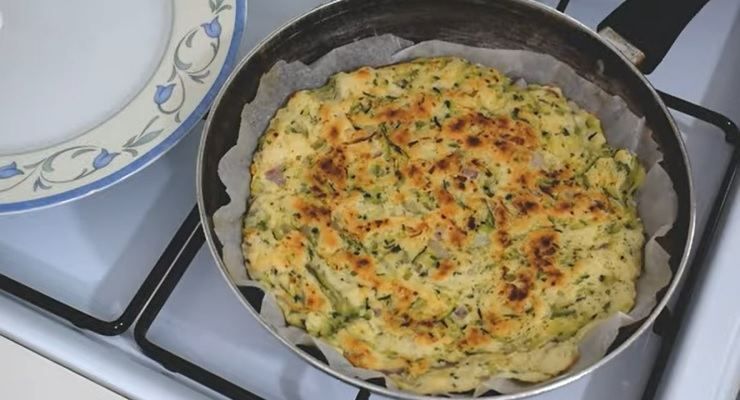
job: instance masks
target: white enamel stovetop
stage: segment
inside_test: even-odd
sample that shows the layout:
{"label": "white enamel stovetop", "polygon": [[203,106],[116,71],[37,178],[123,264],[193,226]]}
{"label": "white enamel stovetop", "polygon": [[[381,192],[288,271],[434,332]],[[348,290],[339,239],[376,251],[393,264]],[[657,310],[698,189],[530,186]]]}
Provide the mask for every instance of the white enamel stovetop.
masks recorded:
{"label": "white enamel stovetop", "polygon": [[[194,164],[201,124],[162,159],[122,184],[74,203],[29,214],[0,217],[0,271],[99,318],[112,319],[119,315],[195,202]],[[150,339],[267,399],[353,399],[358,391],[311,368],[278,344],[242,311],[220,277],[206,250],[201,250],[150,330]],[[705,273],[699,285],[688,323],[684,325],[658,395],[663,399],[734,399],[740,379],[740,292],[735,288],[740,280],[740,201],[735,193]],[[129,332],[111,339],[80,330],[8,296],[0,294],[0,334],[127,397],[141,399],[206,399],[223,397],[188,379],[170,372],[142,355]],[[650,80],[660,89],[717,110],[740,122],[740,106],[735,94],[740,92],[740,3],[736,0],[712,0],[688,27]],[[658,337],[647,335],[628,351],[592,376],[542,396],[538,400],[605,399],[640,399],[657,350]],[[689,148],[703,221],[728,153],[718,132],[685,116],[677,115]],[[284,21],[318,4],[319,0],[251,0],[242,52],[242,56],[261,38]],[[567,12],[592,27],[620,2],[616,0],[572,0]]]}

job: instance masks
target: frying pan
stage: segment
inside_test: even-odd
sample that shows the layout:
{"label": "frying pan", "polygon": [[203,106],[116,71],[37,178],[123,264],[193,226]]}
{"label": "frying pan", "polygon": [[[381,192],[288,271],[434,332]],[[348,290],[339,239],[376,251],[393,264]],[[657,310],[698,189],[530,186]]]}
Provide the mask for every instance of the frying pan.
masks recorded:
{"label": "frying pan", "polygon": [[[224,277],[250,313],[267,328],[256,310],[259,303],[245,290],[240,290],[231,279],[222,260],[222,247],[214,231],[213,214],[230,200],[218,175],[218,164],[226,152],[236,144],[243,106],[254,98],[261,77],[279,60],[298,61],[309,64],[334,48],[368,36],[390,33],[416,42],[437,39],[480,47],[522,49],[548,54],[570,65],[580,75],[610,93],[621,97],[635,114],[644,117],[664,155],[661,165],[670,176],[678,196],[678,213],[673,229],[658,241],[671,255],[672,282],[658,296],[658,304],[646,319],[622,329],[607,355],[596,363],[577,373],[516,394],[484,396],[483,398],[518,399],[542,393],[581,378],[607,363],[632,344],[651,326],[675,290],[685,268],[694,233],[695,205],[687,154],[679,132],[664,103],[643,75],[656,67],[684,27],[708,0],[629,0],[608,16],[599,26],[598,34],[575,20],[551,8],[530,0],[338,0],[317,8],[285,25],[260,43],[235,69],[218,95],[207,121],[201,144],[197,169],[197,183],[199,211],[208,243]],[[356,386],[396,398],[419,399],[428,397],[393,390],[334,371],[318,357],[286,341],[268,329],[283,343],[312,365],[337,378]]]}

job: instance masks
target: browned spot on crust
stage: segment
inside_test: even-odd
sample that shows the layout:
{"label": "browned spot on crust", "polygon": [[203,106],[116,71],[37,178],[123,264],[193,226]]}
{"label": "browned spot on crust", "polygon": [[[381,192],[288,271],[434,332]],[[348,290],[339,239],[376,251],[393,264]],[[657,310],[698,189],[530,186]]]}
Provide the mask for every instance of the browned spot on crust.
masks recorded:
{"label": "browned spot on crust", "polygon": [[552,197],[554,196],[554,188],[556,187],[557,183],[558,182],[552,181],[554,182],[549,182],[540,184],[539,187],[540,191],[545,194]]}
{"label": "browned spot on crust", "polygon": [[559,248],[557,241],[557,232],[549,230],[542,230],[531,234],[529,243],[527,247],[527,253],[530,264],[543,273],[547,275],[549,281],[553,286],[561,280],[562,273],[555,264],[554,260]]}
{"label": "browned spot on crust", "polygon": [[564,202],[559,202],[555,207],[557,211],[564,212],[570,211],[573,207],[573,203],[568,201],[562,201]]}
{"label": "browned spot on crust", "polygon": [[428,230],[428,225],[423,222],[414,227],[406,225],[403,226],[403,229],[410,238],[413,238],[418,236],[423,233],[427,228]]}
{"label": "browned spot on crust", "polygon": [[454,197],[446,190],[444,189],[440,189],[436,191],[436,197],[440,205],[444,206],[452,204],[456,203]]}
{"label": "browned spot on crust", "polygon": [[459,117],[452,122],[443,133],[449,136],[454,136],[464,131],[469,132],[463,142],[468,149],[496,149],[499,154],[511,156],[521,147],[532,148],[536,143],[536,138],[531,128],[526,123],[518,121],[512,121],[507,117],[489,118],[479,113],[475,113]]}
{"label": "browned spot on crust", "polygon": [[[434,334],[430,331],[423,332],[418,332],[414,337],[415,342],[421,344],[427,345],[432,344],[438,341]],[[433,324],[437,321],[421,321],[425,323],[429,322],[429,323]],[[419,361],[424,361],[423,359]]]}
{"label": "browned spot on crust", "polygon": [[396,326],[408,326],[413,322],[411,318],[407,312],[419,293],[401,284],[397,283],[392,283],[388,288],[388,292],[392,293],[393,299],[388,313],[384,315],[384,319],[391,325]]}
{"label": "browned spot on crust", "polygon": [[516,302],[521,301],[527,298],[529,293],[529,282],[522,282],[520,286],[512,283],[507,284],[507,292],[508,290],[507,298],[511,301]]}
{"label": "browned spot on crust", "polygon": [[401,115],[401,111],[396,109],[389,109],[385,111],[383,115],[388,119],[394,119],[400,116]]}
{"label": "browned spot on crust", "polygon": [[357,228],[350,229],[351,232],[359,236],[363,236],[363,231],[366,233],[374,230],[380,228],[389,223],[389,219],[380,219],[371,221],[364,224],[360,224],[355,227]]}
{"label": "browned spot on crust", "polygon": [[432,276],[433,280],[441,280],[447,277],[455,269],[455,264],[450,260],[442,260],[439,264]]}
{"label": "browned spot on crust", "polygon": [[521,311],[523,306],[523,300],[527,299],[531,293],[530,289],[532,288],[532,279],[528,273],[524,272],[520,272],[517,276],[515,282],[505,283],[504,286],[504,293],[509,301],[512,308],[517,309]]}
{"label": "browned spot on crust", "polygon": [[331,248],[335,248],[340,245],[341,239],[337,231],[329,227],[323,226],[318,227],[319,231],[319,242],[324,246]]}
{"label": "browned spot on crust", "polygon": [[[449,158],[444,158],[439,160],[435,163],[435,167],[442,171],[444,171],[449,167],[450,163],[448,159]],[[434,171],[429,171],[432,172]]]}
{"label": "browned spot on crust", "polygon": [[605,203],[603,201],[599,200],[593,200],[589,206],[589,211],[593,212],[602,211],[606,211],[607,207]]}
{"label": "browned spot on crust", "polygon": [[306,295],[305,306],[310,310],[320,310],[323,305],[325,301],[324,301],[323,297],[319,296],[315,289],[311,288]]}
{"label": "browned spot on crust", "polygon": [[422,327],[429,328],[433,327],[436,323],[436,321],[427,319],[427,320],[416,321],[415,324]]}
{"label": "browned spot on crust", "polygon": [[521,146],[525,144],[525,138],[521,137],[522,136],[517,136],[506,134],[502,135],[501,136],[501,137],[517,145]]}
{"label": "browned spot on crust", "polygon": [[510,146],[509,142],[503,139],[498,139],[494,141],[494,146],[503,152],[507,152],[509,151],[511,146]]}
{"label": "browned spot on crust", "polygon": [[534,201],[529,199],[523,198],[525,199],[517,198],[513,203],[521,215],[526,215],[538,209],[538,204]]}
{"label": "browned spot on crust", "polygon": [[511,244],[511,240],[509,235],[508,232],[502,229],[498,229],[500,230],[497,230],[496,235],[497,240],[503,247],[507,247]]}
{"label": "browned spot on crust", "polygon": [[413,111],[417,117],[424,117],[428,116],[429,105],[425,96],[422,96],[418,102],[417,101],[416,106]]}
{"label": "browned spot on crust", "polygon": [[458,247],[462,247],[466,238],[467,233],[459,228],[455,225],[451,223],[449,235],[449,240],[451,244]]}
{"label": "browned spot on crust", "polygon": [[309,189],[311,191],[312,195],[318,198],[322,198],[326,196],[326,193],[325,193],[317,186],[316,185],[312,185]]}
{"label": "browned spot on crust", "polygon": [[529,175],[525,173],[520,175],[519,176],[517,179],[517,183],[522,187],[526,187],[529,185],[530,177],[528,176]]}
{"label": "browned spot on crust", "polygon": [[392,137],[394,144],[398,145],[402,145],[404,146],[408,144],[410,140],[410,134],[408,130],[406,129],[400,129],[393,133]]}
{"label": "browned spot on crust", "polygon": [[414,298],[415,292],[405,286],[401,285],[395,285],[394,290],[396,295],[396,299],[402,303],[409,302]]}
{"label": "browned spot on crust", "polygon": [[376,360],[367,344],[353,337],[348,337],[342,341],[344,354],[343,355],[355,366],[363,368],[375,368]]}
{"label": "browned spot on crust", "polygon": [[326,158],[320,161],[319,164],[319,168],[325,173],[330,176],[343,176],[344,170],[335,163],[333,159]]}
{"label": "browned spot on crust", "polygon": [[351,252],[344,252],[344,258],[348,264],[347,267],[356,274],[356,277],[366,284],[372,287],[376,287],[380,285],[380,281],[375,271],[375,265],[371,257],[364,255],[357,255]]}
{"label": "browned spot on crust", "polygon": [[475,219],[473,216],[469,216],[471,217],[468,217],[466,225],[469,230],[475,230],[477,226]]}
{"label": "browned spot on crust", "polygon": [[365,79],[370,77],[370,73],[369,68],[365,67],[359,69],[354,73],[359,77]]}
{"label": "browned spot on crust", "polygon": [[474,348],[478,347],[487,343],[491,340],[490,336],[486,334],[476,327],[473,327],[468,329],[463,339],[459,343],[460,347],[465,348]]}
{"label": "browned spot on crust", "polygon": [[466,186],[465,184],[467,180],[466,176],[458,175],[454,177],[454,178],[456,185],[457,188],[461,190],[465,190]]}
{"label": "browned spot on crust", "polygon": [[407,176],[412,186],[419,188],[425,188],[428,181],[426,171],[424,171],[424,163],[410,163],[407,165],[402,167],[401,169],[403,176]]}
{"label": "browned spot on crust", "polygon": [[336,126],[332,125],[329,130],[328,134],[328,138],[333,142],[337,139],[339,135],[339,131]]}
{"label": "browned spot on crust", "polygon": [[323,220],[328,220],[331,215],[331,210],[328,208],[307,203],[301,199],[297,199],[294,204],[294,206],[299,212],[302,219],[307,222],[319,222]]}
{"label": "browned spot on crust", "polygon": [[450,130],[453,132],[461,132],[465,127],[466,123],[465,119],[460,118],[460,119],[455,120],[451,125],[450,123]]}
{"label": "browned spot on crust", "polygon": [[313,180],[319,184],[318,187],[328,181],[332,182],[335,186],[342,187],[346,179],[346,173],[345,165],[346,159],[344,153],[340,150],[336,150],[327,154],[318,161],[312,175]]}
{"label": "browned spot on crust", "polygon": [[567,175],[563,169],[556,169],[556,170],[545,172],[545,176],[546,176],[551,179],[561,179]]}
{"label": "browned spot on crust", "polygon": [[509,233],[507,229],[509,215],[507,210],[502,201],[499,200],[498,204],[492,209],[496,228],[496,241],[504,248],[508,247],[511,243],[511,239]]}
{"label": "browned spot on crust", "polygon": [[319,107],[319,115],[322,120],[326,121],[330,119],[329,112],[330,114],[330,107],[327,106],[323,104],[322,103]]}
{"label": "browned spot on crust", "polygon": [[477,136],[467,136],[465,140],[466,145],[469,147],[477,147],[481,145],[481,139]]}
{"label": "browned spot on crust", "polygon": [[530,243],[534,262],[534,265],[540,268],[552,264],[551,258],[557,251],[556,237],[554,233],[543,233],[535,236]]}
{"label": "browned spot on crust", "polygon": [[508,219],[508,213],[503,203],[499,202],[494,208],[493,210],[496,226],[503,227],[507,225]]}
{"label": "browned spot on crust", "polygon": [[442,176],[453,171],[458,171],[461,165],[461,160],[460,155],[455,153],[451,153],[433,163],[432,167],[428,171],[430,174],[436,171],[438,175]]}
{"label": "browned spot on crust", "polygon": [[417,176],[420,172],[419,168],[414,164],[413,164],[408,167],[408,171],[407,173],[409,177],[413,177]]}
{"label": "browned spot on crust", "polygon": [[282,249],[289,253],[296,254],[302,252],[305,245],[303,242],[304,236],[299,233],[294,231],[286,235],[281,241],[280,245]]}
{"label": "browned spot on crust", "polygon": [[509,118],[501,117],[496,119],[496,125],[501,128],[509,128],[510,126],[510,122],[511,122]]}

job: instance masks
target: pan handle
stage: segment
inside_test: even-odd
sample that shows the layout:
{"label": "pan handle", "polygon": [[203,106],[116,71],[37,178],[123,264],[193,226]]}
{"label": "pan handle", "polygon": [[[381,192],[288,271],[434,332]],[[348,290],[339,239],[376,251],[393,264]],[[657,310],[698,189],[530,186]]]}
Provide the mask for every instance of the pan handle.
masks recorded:
{"label": "pan handle", "polygon": [[600,34],[614,45],[643,72],[647,74],[653,71],[665,56],[672,45],[689,22],[702,8],[709,0],[626,0],[600,23],[597,30]]}

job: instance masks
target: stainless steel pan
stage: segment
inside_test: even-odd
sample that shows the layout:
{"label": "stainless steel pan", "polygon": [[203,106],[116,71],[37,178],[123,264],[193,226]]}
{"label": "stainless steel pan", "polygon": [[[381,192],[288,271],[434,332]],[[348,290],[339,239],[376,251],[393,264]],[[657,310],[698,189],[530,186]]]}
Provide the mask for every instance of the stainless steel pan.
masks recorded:
{"label": "stainless steel pan", "polygon": [[[645,320],[623,329],[608,354],[598,362],[577,374],[550,382],[545,386],[512,395],[495,395],[483,398],[519,399],[554,389],[580,378],[607,363],[629,346],[652,325],[675,289],[683,273],[694,233],[695,205],[687,156],[680,134],[665,105],[640,71],[650,72],[662,59],[679,33],[708,0],[631,0],[623,4],[600,25],[598,33],[551,8],[529,0],[337,0],[314,10],[288,23],[259,44],[234,70],[219,94],[209,116],[201,144],[197,170],[198,202],[208,244],[223,273],[249,312],[262,322],[255,308],[258,303],[232,282],[221,259],[221,245],[214,233],[212,217],[215,211],[230,201],[216,171],[220,159],[236,142],[242,108],[254,97],[261,76],[279,60],[311,62],[338,46],[372,35],[390,33],[415,41],[438,39],[482,47],[524,49],[549,54],[569,64],[582,76],[608,92],[622,97],[636,115],[644,116],[664,154],[662,165],[673,181],[679,199],[677,220],[673,228],[660,242],[671,255],[672,282],[660,295],[659,303]],[[426,397],[392,390],[332,371],[322,360],[275,335],[278,339],[312,365],[350,384],[396,398],[419,399]]]}

